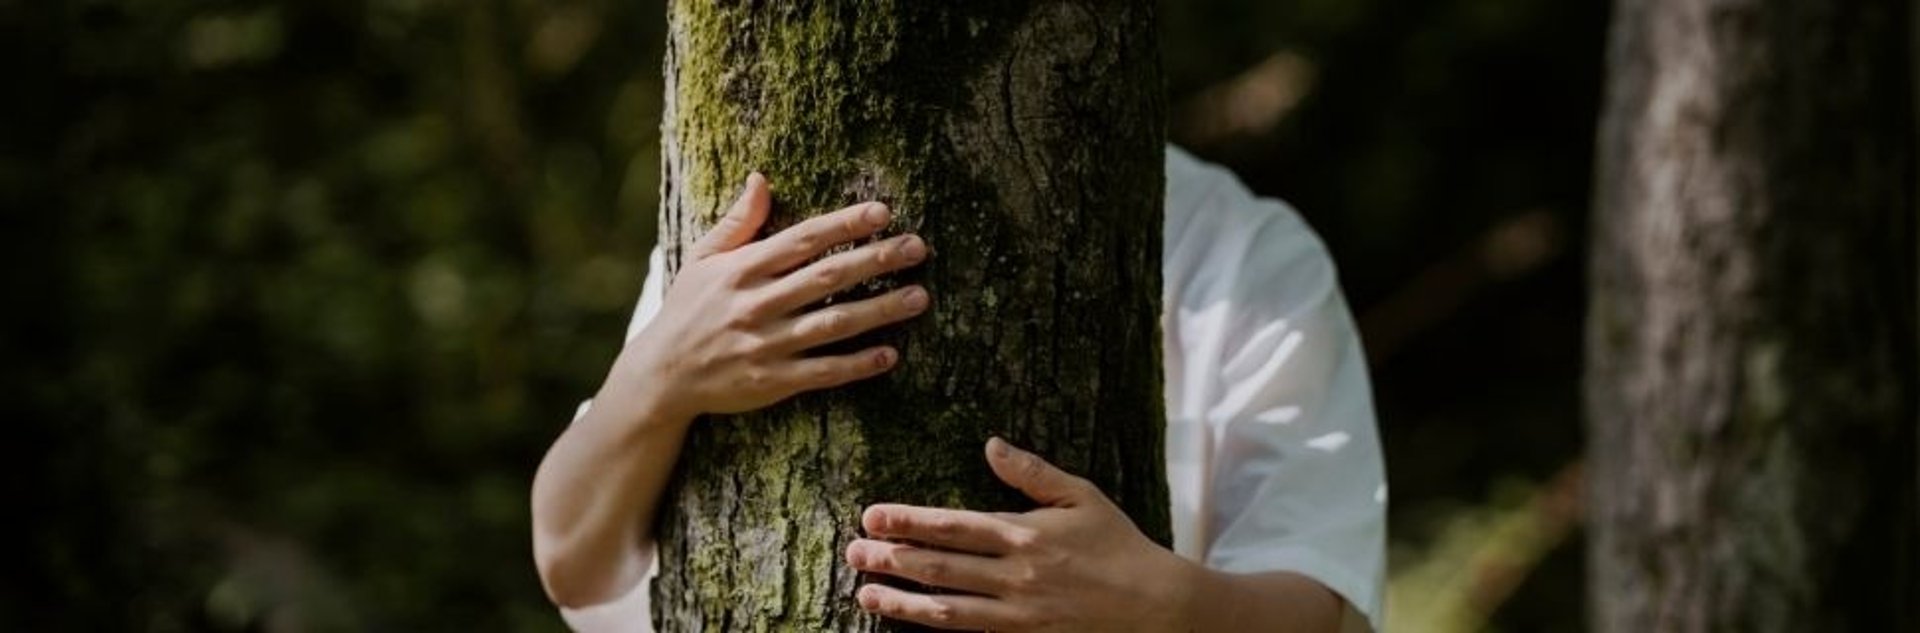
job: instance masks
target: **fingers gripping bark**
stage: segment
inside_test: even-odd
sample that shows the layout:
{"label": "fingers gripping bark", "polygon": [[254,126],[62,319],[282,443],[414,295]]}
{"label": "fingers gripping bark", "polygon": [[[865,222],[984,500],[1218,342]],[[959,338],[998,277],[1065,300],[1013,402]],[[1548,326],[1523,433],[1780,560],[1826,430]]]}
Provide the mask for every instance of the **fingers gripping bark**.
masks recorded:
{"label": "fingers gripping bark", "polygon": [[851,354],[799,359],[788,364],[782,373],[785,380],[783,386],[789,395],[802,392],[836,387],[880,374],[897,362],[898,352],[891,347],[878,346]]}
{"label": "fingers gripping bark", "polygon": [[921,584],[987,595],[998,595],[1007,589],[1002,570],[996,569],[997,560],[977,555],[918,547],[910,544],[859,538],[849,544],[845,555],[852,566],[860,570],[907,579]]}
{"label": "fingers gripping bark", "polygon": [[718,223],[698,240],[689,253],[691,260],[698,261],[719,253],[729,251],[748,243],[764,223],[770,210],[771,194],[766,178],[756,171],[749,176],[742,194]]}
{"label": "fingers gripping bark", "polygon": [[791,271],[836,246],[871,235],[887,225],[891,218],[891,212],[885,205],[877,202],[870,202],[844,208],[830,213],[810,218],[752,245],[748,250],[751,270],[756,274],[777,275]]}
{"label": "fingers gripping bark", "polygon": [[929,595],[910,592],[879,584],[867,584],[858,589],[857,599],[864,610],[890,618],[907,621],[945,630],[978,630],[1016,626],[1024,621],[1019,613],[1003,602],[984,597],[961,595]]}
{"label": "fingers gripping bark", "polygon": [[870,537],[908,540],[946,549],[988,555],[1000,555],[1029,544],[1033,539],[1032,531],[1005,518],[985,513],[953,509],[920,507],[895,504],[875,504],[862,513],[862,527]]}
{"label": "fingers gripping bark", "polygon": [[760,241],[753,240],[768,220],[772,196],[765,178],[754,173],[728,213],[688,251],[690,258],[665,292],[659,311],[628,347],[634,351],[619,373],[633,385],[645,385],[662,407],[690,417],[705,413],[738,413],[762,408],[801,392],[834,387],[883,373],[898,362],[898,351],[886,345],[835,356],[808,356],[809,351],[924,312],[930,302],[924,288],[913,286],[879,296],[802,313],[806,305],[878,275],[909,267],[924,259],[927,249],[917,236],[903,236],[831,256],[798,271],[793,270],[832,248],[873,234],[888,224],[889,210],[878,202],[855,205],[803,222]]}
{"label": "fingers gripping bark", "polygon": [[915,266],[924,260],[928,252],[925,244],[918,236],[909,234],[896,237],[832,255],[783,277],[772,285],[767,301],[776,310],[785,312],[799,309],[879,275]]}
{"label": "fingers gripping bark", "polygon": [[917,285],[893,291],[887,294],[850,303],[829,306],[793,319],[782,336],[786,350],[801,351],[844,340],[876,328],[916,316],[927,308],[929,301],[926,291]]}
{"label": "fingers gripping bark", "polygon": [[1095,498],[1100,493],[1091,482],[1063,471],[1035,454],[1018,448],[995,436],[989,440],[986,451],[990,467],[1001,480],[1039,502],[1052,506],[1071,507]]}

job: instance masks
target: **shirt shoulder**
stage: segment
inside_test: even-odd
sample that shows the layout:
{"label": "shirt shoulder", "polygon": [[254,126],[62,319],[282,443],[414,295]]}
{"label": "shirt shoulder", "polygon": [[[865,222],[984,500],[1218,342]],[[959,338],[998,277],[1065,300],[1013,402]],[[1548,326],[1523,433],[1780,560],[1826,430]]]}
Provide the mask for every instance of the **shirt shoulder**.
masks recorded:
{"label": "shirt shoulder", "polygon": [[1337,271],[1325,244],[1293,207],[1280,200],[1256,195],[1226,168],[1200,161],[1177,147],[1168,146],[1166,160],[1167,186],[1163,240],[1163,271],[1165,302],[1169,309],[1199,309],[1231,301],[1241,313],[1257,318],[1277,318],[1285,311],[1321,302],[1338,293]]}
{"label": "shirt shoulder", "polygon": [[1241,572],[1288,570],[1312,577],[1344,598],[1356,623],[1380,624],[1384,578],[1385,478],[1364,354],[1340,289],[1332,257],[1319,237],[1289,204],[1255,195],[1230,172],[1169,147],[1163,260],[1169,480],[1176,507],[1175,543],[1213,568]]}

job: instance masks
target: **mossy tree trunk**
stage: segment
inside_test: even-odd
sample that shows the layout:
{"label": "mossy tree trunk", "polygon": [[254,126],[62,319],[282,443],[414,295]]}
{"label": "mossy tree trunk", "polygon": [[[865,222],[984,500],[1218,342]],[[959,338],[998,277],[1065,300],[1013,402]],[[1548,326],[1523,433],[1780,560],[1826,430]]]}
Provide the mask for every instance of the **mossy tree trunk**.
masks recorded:
{"label": "mossy tree trunk", "polygon": [[1592,492],[1591,597],[1597,631],[1920,631],[1916,510],[1916,307],[1916,150],[1910,46],[1911,4],[1906,0],[1619,0],[1608,61],[1611,75],[1600,144],[1587,387]]}
{"label": "mossy tree trunk", "polygon": [[935,300],[931,314],[848,347],[886,340],[900,347],[904,364],[887,376],[839,391],[804,396],[760,413],[701,422],[690,439],[660,527],[661,575],[654,587],[655,622],[663,630],[872,630],[888,627],[860,613],[852,598],[858,578],[839,561],[864,505],[880,501],[1004,510],[1031,506],[993,478],[982,457],[983,442],[997,433],[1099,483],[1151,537],[1170,539],[1164,472],[1159,313],[1163,175],[1163,100],[1150,0],[1079,2],[980,0],[673,0],[669,4],[662,236],[670,271],[677,270],[681,252],[719,215],[751,170],[766,172],[776,192],[770,232],[852,202],[879,198],[895,208],[894,230],[923,234],[935,254],[921,269],[856,290],[863,296],[909,280],[926,284]]}

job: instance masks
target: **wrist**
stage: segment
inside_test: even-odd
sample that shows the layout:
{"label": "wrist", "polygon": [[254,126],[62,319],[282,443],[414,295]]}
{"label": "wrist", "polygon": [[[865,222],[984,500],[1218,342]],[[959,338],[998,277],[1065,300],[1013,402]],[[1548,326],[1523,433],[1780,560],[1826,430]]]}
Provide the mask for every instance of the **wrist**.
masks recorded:
{"label": "wrist", "polygon": [[1155,611],[1162,617],[1162,625],[1157,630],[1185,630],[1200,615],[1203,608],[1199,603],[1206,592],[1216,590],[1214,574],[1203,565],[1189,560],[1169,550],[1161,549],[1159,569],[1153,570],[1156,577],[1169,579],[1158,590],[1158,595],[1150,596],[1146,603],[1160,605]]}
{"label": "wrist", "polygon": [[657,431],[684,431],[698,414],[677,402],[662,373],[655,370],[628,346],[617,359],[595,398],[595,409],[605,405],[616,420],[633,432],[647,434]]}

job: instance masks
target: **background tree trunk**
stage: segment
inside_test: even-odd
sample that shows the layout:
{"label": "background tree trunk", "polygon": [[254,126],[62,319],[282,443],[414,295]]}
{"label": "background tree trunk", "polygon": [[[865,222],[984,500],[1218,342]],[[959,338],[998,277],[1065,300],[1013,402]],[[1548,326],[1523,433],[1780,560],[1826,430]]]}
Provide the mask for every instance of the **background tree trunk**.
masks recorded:
{"label": "background tree trunk", "polygon": [[1600,138],[1587,387],[1593,500],[1591,554],[1593,621],[1598,631],[1920,631],[1916,537],[1916,160],[1909,2],[1902,0],[1618,0],[1608,61],[1611,75]]}
{"label": "background tree trunk", "polygon": [[[1164,468],[1159,315],[1164,107],[1150,0],[1080,3],[1043,1],[773,0],[757,2],[678,0],[669,4],[662,233],[670,272],[678,269],[681,252],[724,210],[751,169],[767,172],[775,190],[774,230],[848,203],[876,198],[894,205],[896,230],[918,231],[936,254],[911,276],[931,289],[932,313],[882,337],[900,346],[904,364],[888,376],[843,391],[806,396],[759,413],[699,424],[684,453],[675,492],[660,527],[661,575],[654,588],[655,622],[664,630],[869,630],[881,627],[851,602],[857,578],[839,562],[865,504],[882,501],[997,509],[1031,506],[992,477],[981,454],[988,435],[1006,436],[1099,483],[1151,537],[1169,541]],[[901,282],[895,278],[858,290],[864,296]]]}

